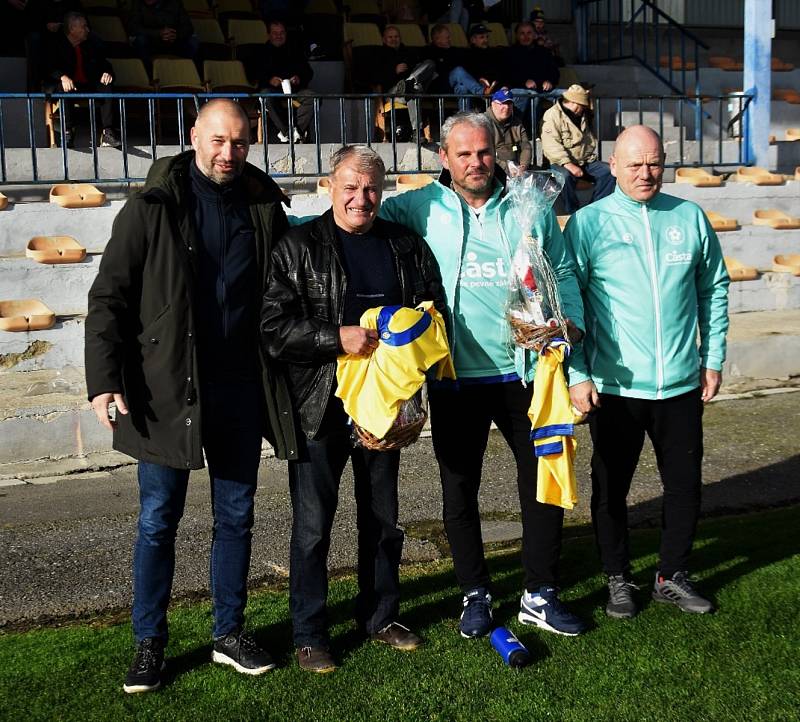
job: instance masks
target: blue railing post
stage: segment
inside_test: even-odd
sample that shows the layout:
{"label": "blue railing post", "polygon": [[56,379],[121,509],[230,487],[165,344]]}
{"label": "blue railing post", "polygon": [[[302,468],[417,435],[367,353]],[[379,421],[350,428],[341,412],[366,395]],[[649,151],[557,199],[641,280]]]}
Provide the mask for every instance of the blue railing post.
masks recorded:
{"label": "blue railing post", "polygon": [[754,97],[746,109],[743,126],[746,163],[769,167],[769,133],[771,121],[771,46],[774,29],[774,22],[772,16],[772,0],[745,0],[744,35],[744,59],[743,92]]}

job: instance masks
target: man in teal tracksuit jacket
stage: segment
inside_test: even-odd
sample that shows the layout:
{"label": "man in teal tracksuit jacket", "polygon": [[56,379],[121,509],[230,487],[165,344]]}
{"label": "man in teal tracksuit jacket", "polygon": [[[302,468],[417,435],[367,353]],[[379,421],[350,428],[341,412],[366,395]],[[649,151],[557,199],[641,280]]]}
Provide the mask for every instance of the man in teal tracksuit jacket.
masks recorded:
{"label": "man in teal tracksuit jacket", "polygon": [[718,239],[698,205],[660,192],[665,154],[658,134],[643,126],[635,126],[620,134],[610,164],[618,186],[613,194],[576,212],[567,224],[565,237],[575,259],[586,315],[586,338],[570,359],[570,391],[573,403],[582,412],[591,412],[590,425],[594,447],[592,461],[592,512],[595,534],[610,591],[606,611],[611,617],[628,618],[639,612],[630,573],[626,499],[646,433],[653,443],[664,489],[660,562],[652,595],[656,600],[675,604],[684,611],[702,613],[713,611],[713,606],[689,581],[686,570],[700,508],[703,404],[717,395],[726,348],[728,279]]}
{"label": "man in teal tracksuit jacket", "polygon": [[[526,592],[522,595],[519,620],[561,634],[576,635],[586,627],[559,602],[556,585],[563,513],[562,508],[536,502],[536,461],[527,412],[531,402],[535,355],[512,345],[504,311],[508,300],[512,256],[523,235],[514,218],[502,184],[495,177],[494,133],[489,120],[484,114],[458,113],[442,124],[440,156],[445,169],[439,181],[384,201],[380,214],[417,232],[426,239],[440,266],[448,311],[448,331],[458,382],[430,385],[432,437],[443,486],[443,515],[458,582],[464,593],[460,630],[463,637],[485,636],[492,628],[490,580],[483,551],[478,500],[482,462],[493,420],[513,451],[516,460],[523,531],[523,562]],[[551,210],[537,219],[531,234],[541,240],[558,280],[563,310],[579,330],[583,328],[582,306],[572,263]]]}

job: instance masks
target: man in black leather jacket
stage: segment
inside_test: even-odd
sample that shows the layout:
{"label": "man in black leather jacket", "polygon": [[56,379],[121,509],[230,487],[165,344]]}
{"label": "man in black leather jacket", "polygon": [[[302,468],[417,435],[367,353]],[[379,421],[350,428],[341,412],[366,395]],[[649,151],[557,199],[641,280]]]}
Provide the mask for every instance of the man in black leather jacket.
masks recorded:
{"label": "man in black leather jacket", "polygon": [[262,313],[262,337],[267,354],[285,366],[292,403],[303,434],[298,434],[298,458],[289,463],[290,490],[293,508],[293,525],[290,552],[290,602],[298,660],[302,669],[321,673],[333,671],[336,666],[330,651],[326,616],[327,559],[340,479],[348,458],[352,460],[358,523],[358,575],[357,620],[362,630],[374,640],[405,650],[415,649],[422,640],[399,623],[399,569],[404,533],[397,527],[399,451],[375,451],[352,447],[348,422],[341,400],[336,397],[336,358],[343,353],[369,355],[378,344],[377,332],[358,326],[361,313],[372,307],[399,305],[411,307],[430,299],[442,313],[445,305],[438,266],[425,241],[405,227],[376,218],[380,206],[385,169],[379,154],[363,146],[344,146],[331,160],[331,210],[315,220],[293,228],[275,248]]}

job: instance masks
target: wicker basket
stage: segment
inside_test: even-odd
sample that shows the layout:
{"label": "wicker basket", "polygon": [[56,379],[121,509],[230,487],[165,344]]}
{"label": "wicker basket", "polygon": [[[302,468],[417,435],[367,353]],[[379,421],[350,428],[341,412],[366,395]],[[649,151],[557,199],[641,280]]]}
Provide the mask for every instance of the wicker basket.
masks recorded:
{"label": "wicker basket", "polygon": [[543,326],[524,321],[514,316],[509,314],[508,319],[512,329],[514,340],[517,345],[527,349],[531,349],[540,352],[545,345],[554,338],[559,337],[563,337],[563,331],[560,325],[552,326]]}
{"label": "wicker basket", "polygon": [[[353,421],[352,427],[352,438],[354,446],[361,447],[376,451],[387,451],[401,449],[416,442],[428,418],[427,409],[427,399],[424,387],[401,405],[401,410],[386,435],[380,439]],[[414,417],[411,420],[407,419],[409,415]]]}

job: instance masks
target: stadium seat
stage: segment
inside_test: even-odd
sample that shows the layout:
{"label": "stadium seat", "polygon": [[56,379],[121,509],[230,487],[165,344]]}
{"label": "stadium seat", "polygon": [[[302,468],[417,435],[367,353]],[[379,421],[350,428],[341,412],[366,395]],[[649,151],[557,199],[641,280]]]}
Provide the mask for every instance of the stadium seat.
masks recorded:
{"label": "stadium seat", "polygon": [[228,24],[228,36],[234,58],[242,62],[249,77],[255,80],[259,77],[263,66],[263,60],[268,34],[267,27],[261,20],[247,19],[231,19]]}
{"label": "stadium seat", "polygon": [[192,23],[196,34],[200,43],[201,55],[204,59],[215,60],[226,60],[232,58],[232,48],[225,38],[221,28],[217,20],[213,18],[193,18]]}
{"label": "stadium seat", "polygon": [[772,91],[772,100],[784,101],[793,104],[800,104],[800,92],[792,88],[774,88]]}
{"label": "stadium seat", "polygon": [[728,71],[741,71],[743,68],[743,63],[737,61],[733,58],[728,56],[709,56],[708,60],[710,67],[716,68]]}
{"label": "stadium seat", "polygon": [[800,254],[784,254],[780,255],[776,255],[773,260],[772,270],[778,272],[787,273],[791,273],[796,276],[800,276]]}
{"label": "stadium seat", "polygon": [[376,0],[343,0],[343,5],[349,22],[359,22],[374,23],[380,25],[385,23],[386,17],[381,10]]}
{"label": "stadium seat", "polygon": [[674,56],[670,58],[669,56],[661,56],[659,60],[660,66],[664,68],[672,68],[672,70],[686,70],[688,71],[697,69],[695,63],[692,61],[685,60],[679,56]]}
{"label": "stadium seat", "polygon": [[205,89],[192,60],[180,58],[156,58],[153,62],[153,84],[159,92],[204,92]]}
{"label": "stadium seat", "polygon": [[749,167],[739,167],[729,180],[752,183],[755,185],[782,185],[785,179],[782,175],[770,173],[767,169],[754,166]]}
{"label": "stadium seat", "polygon": [[407,47],[414,48],[425,47],[426,43],[425,38],[419,25],[412,23],[400,23],[395,25],[400,34],[402,43]]}
{"label": "stadium seat", "polygon": [[334,0],[310,0],[305,9],[305,15],[313,14],[322,15],[333,15],[337,16],[341,13],[336,6]]}
{"label": "stadium seat", "polygon": [[217,92],[226,93],[243,92],[252,93],[256,87],[248,81],[242,62],[235,60],[226,60],[220,61],[208,60],[203,63],[203,70],[204,80],[209,92]]}
{"label": "stadium seat", "polygon": [[6,209],[8,206],[9,202],[7,196],[6,196],[2,193],[0,193],[0,211]]}
{"label": "stadium seat", "polygon": [[396,183],[396,190],[400,193],[421,188],[431,183],[435,180],[432,176],[426,173],[420,173],[418,174],[402,174],[397,176]]}
{"label": "stadium seat", "polygon": [[786,62],[777,57],[773,56],[771,60],[771,67],[772,71],[781,72],[785,72],[793,70],[795,66],[792,63]]}
{"label": "stadium seat", "polygon": [[317,195],[322,196],[329,195],[330,187],[330,179],[326,176],[318,179],[316,186],[316,191]]}
{"label": "stadium seat", "polygon": [[93,16],[118,16],[121,14],[120,9],[116,0],[82,0],[81,5],[84,13]]}
{"label": "stadium seat", "polygon": [[16,300],[0,300],[0,330],[10,332],[24,332],[51,328],[55,322],[55,313],[41,301],[37,299],[20,299]]}
{"label": "stadium seat", "polygon": [[788,128],[785,132],[785,139],[788,141],[796,141],[800,140],[800,128]]}
{"label": "stadium seat", "polygon": [[57,264],[76,263],[82,261],[86,255],[86,249],[78,243],[73,236],[35,236],[29,240],[26,249],[26,257],[43,264]]}
{"label": "stadium seat", "polygon": [[114,78],[114,84],[115,90],[122,92],[153,92],[153,86],[141,59],[137,58],[110,58],[109,61],[112,65]]}
{"label": "stadium seat", "polygon": [[344,25],[344,42],[352,47],[374,46],[378,46],[382,45],[382,36],[377,26],[372,23],[354,23],[346,22]]}
{"label": "stadium seat", "polygon": [[791,216],[784,212],[778,209],[757,209],[753,211],[753,224],[756,225],[768,226],[777,230],[792,230],[800,228],[800,218]]}
{"label": "stadium seat", "polygon": [[739,281],[756,280],[760,274],[755,267],[746,266],[735,258],[725,256],[724,261],[731,281]]}
{"label": "stadium seat", "polygon": [[193,20],[194,25],[194,18],[214,18],[214,13],[206,0],[183,0],[184,7],[188,14]]}
{"label": "stadium seat", "polygon": [[233,19],[247,19],[254,20],[259,19],[259,14],[254,11],[252,3],[248,0],[215,0],[217,18],[224,27]]}
{"label": "stadium seat", "polygon": [[135,54],[130,44],[128,35],[119,17],[111,16],[94,16],[90,18],[90,29],[103,41],[106,54],[109,58],[116,57],[133,57]]}
{"label": "stadium seat", "polygon": [[705,213],[712,227],[715,232],[724,232],[737,230],[739,226],[738,221],[735,219],[728,218],[714,211],[708,210],[704,210]]}
{"label": "stadium seat", "polygon": [[719,187],[722,183],[722,178],[719,176],[715,176],[700,168],[688,167],[690,168],[677,168],[675,172],[675,182],[690,184],[696,187]]}
{"label": "stadium seat", "polygon": [[485,24],[489,31],[489,47],[508,47],[509,44],[506,30],[502,23],[496,22],[489,22]]}
{"label": "stadium seat", "polygon": [[63,183],[53,185],[50,190],[49,195],[49,202],[64,208],[86,208],[102,206],[106,201],[106,195],[92,184],[84,183]]}

